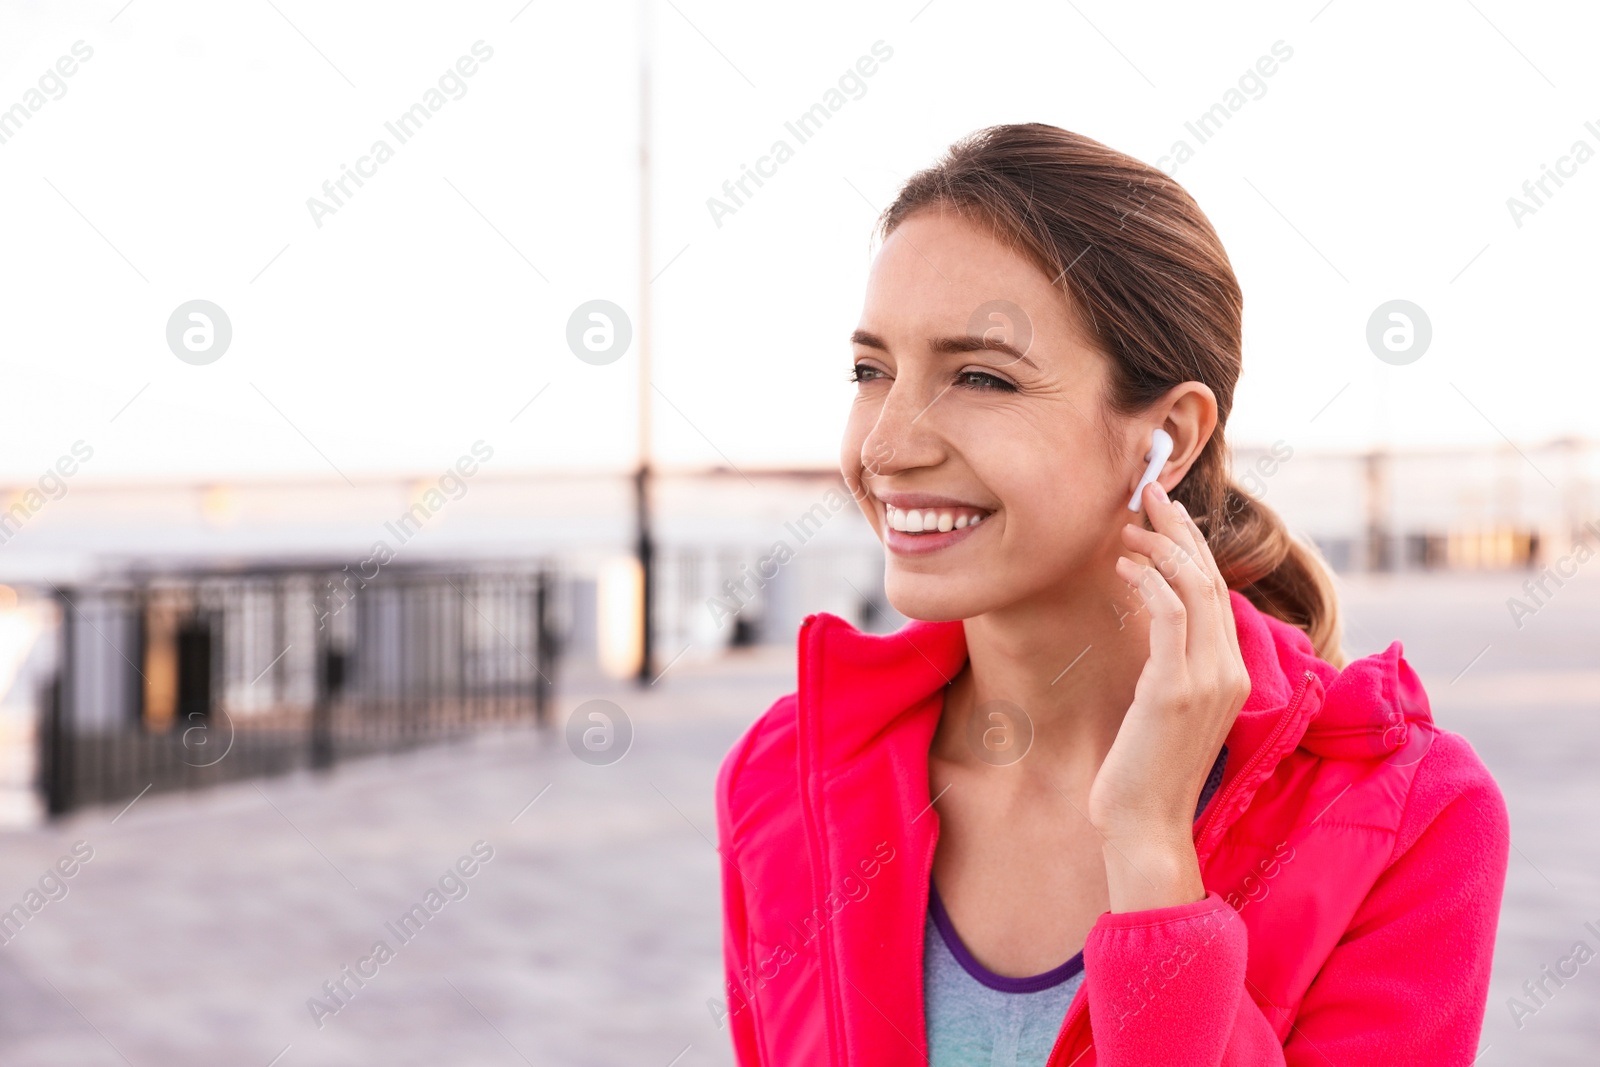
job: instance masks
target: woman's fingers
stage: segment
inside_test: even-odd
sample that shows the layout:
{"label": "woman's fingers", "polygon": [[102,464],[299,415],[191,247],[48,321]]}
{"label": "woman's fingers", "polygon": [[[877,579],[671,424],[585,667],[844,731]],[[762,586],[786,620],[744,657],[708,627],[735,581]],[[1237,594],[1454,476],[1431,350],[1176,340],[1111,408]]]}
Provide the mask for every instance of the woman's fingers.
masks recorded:
{"label": "woman's fingers", "polygon": [[1204,535],[1199,529],[1197,524],[1182,505],[1174,502],[1180,518],[1183,523],[1190,532],[1197,549],[1197,554],[1203,558],[1206,568],[1220,579],[1220,572],[1209,544]]}
{"label": "woman's fingers", "polygon": [[[1242,688],[1248,694],[1248,675],[1243,664],[1230,594],[1205,538],[1183,506],[1173,501],[1170,507],[1170,517],[1188,533],[1187,543],[1193,546],[1193,560],[1198,568],[1204,571],[1210,584],[1206,599],[1215,613],[1205,631],[1213,635],[1220,630],[1222,636],[1220,641],[1214,636],[1212,648],[1219,654],[1209,657],[1212,675],[1220,686],[1231,691]],[[1201,627],[1197,619],[1191,629],[1199,632]]]}
{"label": "woman's fingers", "polygon": [[1201,551],[1187,524],[1182,521],[1182,514],[1176,503],[1170,500],[1161,484],[1152,482],[1145,491],[1145,514],[1149,518],[1151,530],[1169,538],[1188,555],[1199,556]]}
{"label": "woman's fingers", "polygon": [[1191,576],[1199,576],[1198,588],[1210,587],[1213,594],[1220,583],[1220,575],[1203,537],[1179,504],[1170,500],[1158,484],[1154,484],[1146,491],[1152,502],[1147,511],[1154,531],[1168,538],[1181,552],[1179,563],[1193,565]]}
{"label": "woman's fingers", "polygon": [[1150,616],[1150,658],[1158,673],[1171,677],[1181,677],[1186,670],[1188,613],[1181,598],[1156,567],[1119,556],[1115,564],[1118,574],[1135,589]]}
{"label": "woman's fingers", "polygon": [[1191,522],[1186,522],[1176,505],[1157,496],[1153,488],[1146,491],[1147,509],[1155,529],[1149,530],[1130,523],[1123,527],[1124,544],[1147,557],[1178,598],[1188,617],[1186,636],[1188,654],[1205,655],[1216,649],[1231,648],[1228,638],[1217,632],[1224,625],[1223,614],[1231,621],[1231,605],[1225,601],[1226,591],[1208,556],[1201,555],[1199,534]]}
{"label": "woman's fingers", "polygon": [[1189,531],[1206,570],[1217,584],[1224,627],[1231,648],[1239,655],[1239,647],[1231,600],[1227,593],[1227,587],[1206,537],[1183,506],[1174,501],[1175,507],[1184,525]]}

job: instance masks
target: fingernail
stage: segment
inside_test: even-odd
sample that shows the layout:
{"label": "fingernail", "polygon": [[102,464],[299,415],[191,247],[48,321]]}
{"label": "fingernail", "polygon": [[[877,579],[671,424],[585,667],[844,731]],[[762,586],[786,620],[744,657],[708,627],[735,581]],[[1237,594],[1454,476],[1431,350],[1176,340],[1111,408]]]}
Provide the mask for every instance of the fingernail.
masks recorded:
{"label": "fingernail", "polygon": [[1173,501],[1174,505],[1182,517],[1187,520],[1189,518],[1189,514],[1186,508],[1181,501]]}
{"label": "fingernail", "polygon": [[1167,493],[1162,485],[1158,482],[1151,482],[1155,494],[1162,502],[1168,502],[1169,498]]}

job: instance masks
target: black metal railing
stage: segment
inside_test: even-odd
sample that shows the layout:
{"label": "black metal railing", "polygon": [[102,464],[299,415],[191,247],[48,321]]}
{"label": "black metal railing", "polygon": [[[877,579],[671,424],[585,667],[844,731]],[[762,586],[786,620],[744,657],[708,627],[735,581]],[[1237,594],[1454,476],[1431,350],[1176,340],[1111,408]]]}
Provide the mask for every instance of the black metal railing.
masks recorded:
{"label": "black metal railing", "polygon": [[148,574],[57,590],[61,622],[59,670],[41,695],[39,785],[51,814],[138,796],[144,791],[198,788],[227,780],[331,766],[340,760],[425,745],[501,724],[546,724],[570,607],[571,585],[551,566],[398,568],[392,565],[368,577],[348,567]]}

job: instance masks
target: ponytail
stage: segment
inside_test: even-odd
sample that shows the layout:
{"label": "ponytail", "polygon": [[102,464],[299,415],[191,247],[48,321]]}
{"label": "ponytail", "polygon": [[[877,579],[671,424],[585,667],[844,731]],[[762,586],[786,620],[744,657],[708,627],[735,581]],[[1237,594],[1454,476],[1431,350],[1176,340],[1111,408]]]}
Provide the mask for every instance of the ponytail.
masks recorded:
{"label": "ponytail", "polygon": [[1342,649],[1337,597],[1331,570],[1314,545],[1295,539],[1276,512],[1230,480],[1224,484],[1220,509],[1199,515],[1195,521],[1205,535],[1227,587],[1243,594],[1256,608],[1306,632],[1317,655],[1335,667],[1344,667],[1348,661]]}

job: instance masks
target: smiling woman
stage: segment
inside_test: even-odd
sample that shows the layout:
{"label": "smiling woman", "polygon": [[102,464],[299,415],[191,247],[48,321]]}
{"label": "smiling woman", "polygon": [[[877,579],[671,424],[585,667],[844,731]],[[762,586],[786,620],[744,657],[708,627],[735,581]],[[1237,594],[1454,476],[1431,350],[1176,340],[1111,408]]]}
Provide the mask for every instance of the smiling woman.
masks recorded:
{"label": "smiling woman", "polygon": [[[1037,124],[982,129],[908,181],[885,214],[851,358],[856,390],[840,458],[848,487],[885,546],[887,599],[913,621],[895,635],[870,636],[827,614],[808,617],[800,633],[798,691],[775,702],[725,757],[717,787],[728,990],[734,1047],[742,1064],[1291,1065],[1392,1060],[1466,1066],[1475,1058],[1510,839],[1502,794],[1465,740],[1433,726],[1426,696],[1399,643],[1350,663],[1341,653],[1334,587],[1319,555],[1230,477],[1223,433],[1241,367],[1242,294],[1218,237],[1192,198],[1163,172],[1072,132]],[[817,907],[851,858],[881,841],[906,858],[813,940],[795,942],[785,920]],[[751,968],[780,950],[789,963],[770,977]]]}

